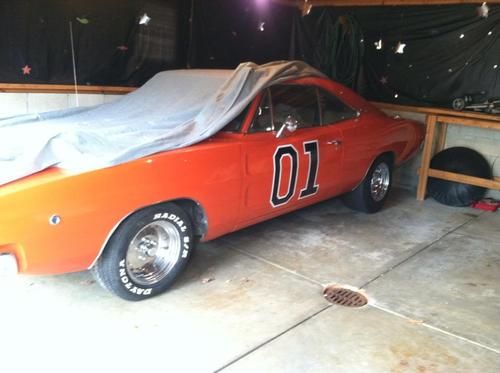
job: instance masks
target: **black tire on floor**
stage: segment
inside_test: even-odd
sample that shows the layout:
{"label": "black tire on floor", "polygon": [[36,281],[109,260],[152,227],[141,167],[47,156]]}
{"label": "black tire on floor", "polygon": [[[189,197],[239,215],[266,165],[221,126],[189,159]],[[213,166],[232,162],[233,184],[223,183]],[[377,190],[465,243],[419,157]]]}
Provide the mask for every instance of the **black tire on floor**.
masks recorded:
{"label": "black tire on floor", "polygon": [[[464,147],[453,147],[444,150],[436,154],[431,160],[430,167],[435,169],[478,177],[492,179],[492,174],[491,167],[485,158],[479,153],[472,149]],[[486,189],[481,187],[449,181],[433,178],[429,178],[428,183],[428,193],[437,201],[446,205],[459,207],[462,206],[468,206],[475,201],[482,199],[486,193]]]}
{"label": "black tire on floor", "polygon": [[[382,155],[375,160],[361,183],[352,191],[344,195],[342,198],[345,204],[349,207],[355,210],[367,213],[374,213],[379,211],[383,206],[391,189],[392,183],[392,161],[390,156],[386,155]],[[376,189],[378,181],[383,181],[384,188]],[[380,193],[375,192],[380,189]]]}
{"label": "black tire on floor", "polygon": [[172,202],[161,205],[149,207],[139,211],[130,216],[119,226],[110,239],[100,257],[91,270],[98,283],[116,295],[126,300],[137,301],[149,298],[162,293],[168,289],[186,266],[193,248],[193,227],[188,215],[177,205]]}

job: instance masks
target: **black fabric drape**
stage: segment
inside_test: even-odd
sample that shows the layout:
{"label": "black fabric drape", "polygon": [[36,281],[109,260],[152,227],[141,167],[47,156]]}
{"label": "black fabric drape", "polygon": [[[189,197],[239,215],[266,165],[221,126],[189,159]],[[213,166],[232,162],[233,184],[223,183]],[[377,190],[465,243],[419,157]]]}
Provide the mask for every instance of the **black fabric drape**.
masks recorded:
{"label": "black fabric drape", "polygon": [[190,51],[189,62],[190,67],[207,68],[235,68],[240,62],[252,61],[260,64],[276,60],[288,59],[290,41],[290,32],[295,8],[277,5],[270,1],[242,0],[235,1],[227,0],[194,0],[193,35]]}
{"label": "black fabric drape", "polygon": [[[185,1],[176,0],[0,0],[0,82],[17,83],[73,83],[73,75],[69,26],[71,20],[73,29],[78,80],[79,84],[126,85],[140,85],[158,71],[185,66],[186,53],[185,47],[188,7]],[[140,17],[146,13],[151,19],[148,25],[139,25]],[[23,74],[22,68],[26,66],[32,69],[29,74]]]}
{"label": "black fabric drape", "polygon": [[[500,5],[490,5],[489,18],[478,17],[476,10],[479,4],[462,5],[387,7],[343,7],[313,8],[311,14],[303,17],[296,8],[281,6],[269,1],[239,0],[0,0],[0,82],[15,83],[73,83],[73,76],[68,22],[72,21],[79,84],[120,85],[140,85],[158,71],[183,67],[212,68],[233,68],[243,61],[261,63],[283,59],[300,59],[310,63],[338,81],[355,88],[368,99],[409,104],[449,106],[453,98],[484,91],[487,97],[500,97]],[[151,19],[148,25],[139,25],[139,18],[146,13]],[[395,53],[398,43],[406,44],[403,54]],[[376,49],[374,43],[382,39],[383,49]],[[23,67],[28,67],[29,74],[23,74]]]}
{"label": "black fabric drape", "polygon": [[[318,36],[329,31],[341,16],[349,16],[357,21],[364,36],[359,35],[359,40],[364,46],[364,58],[362,66],[359,71],[363,70],[363,78],[356,88],[365,96],[373,100],[411,104],[442,106],[450,106],[453,98],[484,91],[487,97],[500,96],[500,83],[498,79],[500,68],[500,6],[491,5],[488,18],[479,17],[477,13],[477,5],[457,5],[451,6],[368,7],[354,8],[315,8],[309,16],[303,17],[296,15],[290,58],[300,58],[314,64],[316,59],[311,53],[318,41]],[[327,54],[337,47],[333,42],[320,49],[320,53]],[[396,53],[398,43],[406,44],[403,55]],[[383,49],[376,49],[375,42],[382,40]],[[337,58],[336,63],[342,67],[346,62]],[[330,19],[329,23],[325,25],[324,18]]]}

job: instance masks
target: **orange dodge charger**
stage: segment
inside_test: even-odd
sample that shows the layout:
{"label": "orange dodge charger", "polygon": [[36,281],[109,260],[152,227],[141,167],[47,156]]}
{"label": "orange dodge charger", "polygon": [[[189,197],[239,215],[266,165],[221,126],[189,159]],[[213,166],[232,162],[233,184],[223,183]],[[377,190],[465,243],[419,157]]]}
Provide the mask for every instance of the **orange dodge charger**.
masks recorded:
{"label": "orange dodge charger", "polygon": [[90,269],[100,284],[115,294],[127,300],[142,300],[164,292],[185,268],[194,245],[199,240],[206,241],[248,226],[332,197],[342,195],[345,202],[354,209],[372,213],[380,210],[390,191],[393,168],[410,158],[420,146],[424,136],[422,125],[411,121],[389,117],[347,88],[326,78],[304,77],[268,87],[258,94],[244,111],[215,135],[195,145],[159,153],[111,167],[75,174],[54,167],[0,187],[0,264],[13,266],[19,273],[52,274]]}

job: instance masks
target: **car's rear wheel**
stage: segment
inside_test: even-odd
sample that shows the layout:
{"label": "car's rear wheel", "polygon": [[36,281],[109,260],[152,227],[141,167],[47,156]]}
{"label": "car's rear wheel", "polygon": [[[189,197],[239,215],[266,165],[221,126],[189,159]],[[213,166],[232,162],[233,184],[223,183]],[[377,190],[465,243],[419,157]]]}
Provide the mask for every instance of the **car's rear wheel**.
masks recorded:
{"label": "car's rear wheel", "polygon": [[146,299],[166,291],[175,280],[185,267],[190,257],[193,245],[193,229],[189,217],[180,207],[173,203],[161,205],[147,208],[135,213],[129,217],[119,226],[110,239],[103,252],[92,269],[95,278],[101,285],[123,299],[135,301]]}
{"label": "car's rear wheel", "polygon": [[392,186],[392,162],[389,156],[383,155],[376,159],[373,163],[363,181],[352,191],[343,196],[343,200],[346,205],[356,210],[368,213],[374,213],[379,211],[383,206]]}

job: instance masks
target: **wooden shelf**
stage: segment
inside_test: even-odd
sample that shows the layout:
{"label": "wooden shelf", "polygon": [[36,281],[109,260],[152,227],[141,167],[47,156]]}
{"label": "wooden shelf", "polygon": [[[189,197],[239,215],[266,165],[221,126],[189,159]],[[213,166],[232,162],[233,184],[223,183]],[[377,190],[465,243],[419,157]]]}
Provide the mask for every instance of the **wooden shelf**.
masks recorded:
{"label": "wooden shelf", "polygon": [[[74,85],[41,84],[20,84],[0,83],[0,92],[21,93],[63,93],[68,94],[75,93],[75,89]],[[78,87],[78,94],[125,94],[131,92],[137,88],[131,87],[99,86],[89,86],[83,85]]]}
{"label": "wooden shelf", "polygon": [[403,112],[409,112],[442,115],[463,118],[467,118],[494,121],[500,122],[500,116],[470,111],[457,111],[449,109],[429,107],[412,106],[378,102],[371,102],[380,109],[387,110]]}

